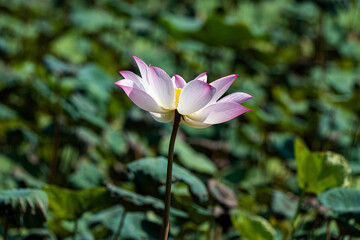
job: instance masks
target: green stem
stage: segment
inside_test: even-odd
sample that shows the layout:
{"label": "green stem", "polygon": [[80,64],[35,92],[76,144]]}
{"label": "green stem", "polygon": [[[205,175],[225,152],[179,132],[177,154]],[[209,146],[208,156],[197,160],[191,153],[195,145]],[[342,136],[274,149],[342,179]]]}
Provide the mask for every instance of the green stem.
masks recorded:
{"label": "green stem", "polygon": [[290,239],[294,239],[295,227],[295,222],[298,217],[300,213],[301,205],[305,194],[305,190],[303,190],[300,195],[297,207],[296,213],[293,219],[292,218],[291,227],[292,227],[291,232]]}
{"label": "green stem", "polygon": [[176,110],[175,113],[175,118],[173,123],[173,127],[169,144],[168,154],[167,175],[166,184],[165,205],[165,211],[164,213],[162,227],[160,240],[167,240],[168,236],[169,228],[169,215],[171,199],[171,194],[172,176],[173,154],[175,141],[181,118],[181,116]]}

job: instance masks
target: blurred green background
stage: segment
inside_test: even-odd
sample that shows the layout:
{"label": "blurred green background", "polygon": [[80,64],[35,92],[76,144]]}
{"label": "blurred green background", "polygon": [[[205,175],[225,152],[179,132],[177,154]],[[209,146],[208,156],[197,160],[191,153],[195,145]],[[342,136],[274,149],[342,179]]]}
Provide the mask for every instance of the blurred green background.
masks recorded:
{"label": "blurred green background", "polygon": [[[188,174],[205,184],[212,178],[228,186],[236,196],[239,208],[260,216],[275,229],[276,233],[248,239],[286,239],[290,231],[290,220],[294,214],[286,215],[286,210],[300,194],[296,179],[296,167],[294,159],[294,142],[298,137],[313,151],[332,151],[341,154],[347,159],[352,170],[352,187],[360,188],[358,176],[360,172],[360,0],[275,0],[237,1],[233,0],[139,1],[97,0],[87,1],[36,0],[0,0],[0,189],[39,188],[49,184],[57,191],[55,185],[63,188],[80,189],[95,188],[109,182],[129,191],[162,199],[163,190],[152,190],[141,185],[147,175],[134,175],[129,164],[144,157],[166,156],[171,124],[156,123],[148,113],[137,108],[114,82],[121,79],[118,70],[129,70],[139,73],[132,56],[137,56],[149,64],[162,68],[170,75],[179,74],[188,82],[204,71],[208,73],[209,82],[234,73],[240,74],[227,93],[241,91],[255,96],[243,105],[254,110],[229,122],[204,129],[192,129],[182,125],[177,140],[175,163],[188,169]],[[195,204],[194,195],[199,189],[189,192],[187,186],[194,186],[191,179],[174,188],[173,205],[190,216],[173,217],[171,236],[175,239],[240,239],[241,233],[232,226],[229,215],[231,207],[222,205],[215,197]],[[46,223],[40,221],[40,228],[33,229],[23,223],[10,229],[9,236],[13,239],[69,239],[75,233],[77,239],[111,239],[118,226],[117,222],[121,214],[109,214],[128,210],[124,203],[115,210],[103,207],[96,210],[84,208],[76,218],[79,225],[74,232],[74,217],[69,219],[59,214],[54,207],[48,190],[44,190],[48,195],[49,210]],[[125,216],[125,223],[119,235],[126,239],[156,239],[161,215],[152,210],[140,209]],[[325,239],[326,231],[325,220],[311,211],[305,213],[307,222],[301,225],[305,239]],[[60,209],[74,205],[70,197]],[[280,197],[283,202],[276,208],[272,203]],[[223,211],[219,216],[215,214],[214,205]],[[58,192],[54,200],[61,202],[58,198],[67,194]],[[295,198],[285,198],[287,193]],[[340,233],[335,229],[334,237]]]}

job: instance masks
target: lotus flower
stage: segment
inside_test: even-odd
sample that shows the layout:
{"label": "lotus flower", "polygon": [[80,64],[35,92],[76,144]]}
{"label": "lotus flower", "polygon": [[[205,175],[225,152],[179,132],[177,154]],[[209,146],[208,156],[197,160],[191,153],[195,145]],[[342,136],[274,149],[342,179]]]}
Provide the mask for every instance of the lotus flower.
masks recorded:
{"label": "lotus flower", "polygon": [[115,84],[121,87],[132,101],[143,110],[148,111],[155,120],[161,122],[169,122],[173,121],[176,109],[181,116],[181,122],[191,127],[198,128],[203,128],[228,121],[250,110],[239,104],[253,97],[246,93],[240,92],[233,93],[219,100],[219,99],[228,89],[237,77],[237,74],[230,75],[219,79],[209,84],[207,82],[207,77],[206,73],[202,73],[193,80],[187,83],[181,76],[175,75],[171,78],[164,70],[147,64],[137,57],[134,57],[140,71],[141,77],[130,71],[118,71],[125,79],[116,82]]}

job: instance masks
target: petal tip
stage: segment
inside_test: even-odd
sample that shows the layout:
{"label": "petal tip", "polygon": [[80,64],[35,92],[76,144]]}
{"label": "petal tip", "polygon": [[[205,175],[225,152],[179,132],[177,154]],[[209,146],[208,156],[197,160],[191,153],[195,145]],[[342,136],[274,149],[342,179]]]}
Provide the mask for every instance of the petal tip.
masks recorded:
{"label": "petal tip", "polygon": [[216,89],[216,87],[215,87],[210,84],[206,83],[208,85],[205,85],[211,89]]}
{"label": "petal tip", "polygon": [[139,62],[145,62],[143,60],[136,56],[133,56],[134,60],[138,63]]}
{"label": "petal tip", "polygon": [[120,86],[121,86],[121,85],[120,81],[118,81],[114,83],[115,85]]}

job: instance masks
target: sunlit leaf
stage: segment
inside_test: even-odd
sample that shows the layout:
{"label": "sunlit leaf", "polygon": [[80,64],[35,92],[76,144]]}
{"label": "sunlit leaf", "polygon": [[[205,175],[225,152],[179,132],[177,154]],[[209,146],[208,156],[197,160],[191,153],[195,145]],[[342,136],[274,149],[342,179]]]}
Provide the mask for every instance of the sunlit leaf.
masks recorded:
{"label": "sunlit leaf", "polygon": [[345,158],[338,154],[330,152],[317,152],[311,153],[304,144],[299,141],[301,140],[295,140],[295,156],[297,167],[297,176],[299,187],[305,190],[306,192],[318,194],[329,188],[340,186],[348,183],[348,178],[351,170]]}
{"label": "sunlit leaf", "polygon": [[114,204],[111,199],[106,188],[104,187],[100,187],[81,190],[72,190],[58,187],[56,186],[48,185],[42,188],[47,193],[49,200],[49,208],[56,217],[62,219],[71,220],[75,220],[81,217],[81,215],[87,211],[98,211]]}
{"label": "sunlit leaf", "polygon": [[261,217],[256,215],[248,214],[239,210],[232,210],[231,213],[231,220],[234,227],[239,232],[240,236],[245,238],[249,240],[271,240],[275,239],[276,232],[267,220]]}

